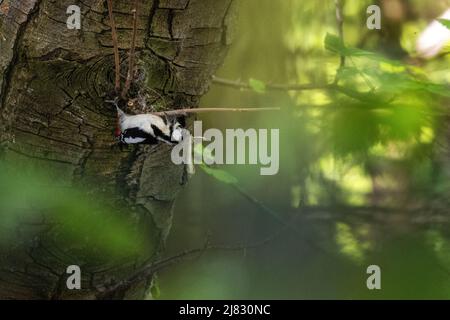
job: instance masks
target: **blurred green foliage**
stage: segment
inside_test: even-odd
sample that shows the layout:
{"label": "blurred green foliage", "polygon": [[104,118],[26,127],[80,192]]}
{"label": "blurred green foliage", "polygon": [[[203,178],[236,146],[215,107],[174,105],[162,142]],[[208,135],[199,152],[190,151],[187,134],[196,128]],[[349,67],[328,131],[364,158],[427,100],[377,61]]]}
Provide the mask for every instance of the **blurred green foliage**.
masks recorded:
{"label": "blurred green foliage", "polygon": [[[439,16],[450,4],[445,0],[431,3],[417,0],[406,1],[402,12],[389,12],[396,20],[383,19],[381,31],[366,29],[366,10],[372,1],[346,0],[344,7],[344,40],[338,38],[334,1],[295,1],[248,0],[240,3],[236,39],[218,76],[247,83],[251,90],[241,90],[215,85],[202,101],[203,106],[237,107],[242,106],[283,107],[279,114],[204,115],[205,127],[226,128],[280,128],[281,141],[280,174],[273,177],[261,177],[254,166],[228,166],[206,169],[206,174],[198,173],[178,199],[169,252],[202,245],[207,230],[212,230],[214,241],[228,243],[251,242],[274,233],[282,223],[241,196],[228,183],[230,176],[240,178],[232,181],[295,226],[263,248],[236,253],[212,253],[161,274],[161,297],[168,298],[450,298],[448,223],[432,222],[433,212],[419,211],[419,220],[413,213],[430,203],[437,203],[446,222],[449,213],[444,201],[450,197],[447,169],[442,163],[442,133],[445,128],[450,91],[449,54],[427,61],[416,60],[415,40],[431,19]],[[381,292],[369,291],[365,285],[367,277],[365,268],[371,264],[380,264],[383,276]],[[311,84],[323,86],[323,90],[269,90],[269,84]],[[308,207],[326,207],[322,212],[308,213]],[[320,251],[305,241],[305,236],[324,250]],[[340,56],[346,56],[346,65],[340,68]],[[387,208],[386,213],[372,210],[379,207]]]}
{"label": "blurred green foliage", "polygon": [[444,19],[439,19],[438,21],[448,28],[449,30],[450,28],[450,20]]}
{"label": "blurred green foliage", "polygon": [[70,252],[73,256],[73,261],[88,261],[92,263],[109,262],[114,259],[127,258],[143,253],[148,254],[152,252],[152,246],[151,239],[143,239],[134,219],[109,199],[95,194],[88,194],[75,187],[60,186],[44,172],[39,172],[32,166],[20,164],[10,164],[0,163],[0,230],[1,238],[0,245],[6,248],[13,245],[17,245],[19,241],[25,243],[33,240],[33,226],[40,226],[47,230],[42,238],[54,240],[60,248],[71,248]]}

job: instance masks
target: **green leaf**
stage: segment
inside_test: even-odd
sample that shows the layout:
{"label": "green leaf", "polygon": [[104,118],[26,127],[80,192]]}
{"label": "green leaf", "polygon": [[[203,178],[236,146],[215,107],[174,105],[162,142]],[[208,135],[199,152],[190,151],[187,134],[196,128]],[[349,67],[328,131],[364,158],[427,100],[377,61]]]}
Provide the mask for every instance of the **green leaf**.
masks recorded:
{"label": "green leaf", "polygon": [[450,29],[450,20],[446,19],[438,19],[439,22],[447,28]]}
{"label": "green leaf", "polygon": [[265,93],[266,91],[266,85],[265,83],[261,81],[256,79],[250,78],[249,81],[249,85],[255,92],[260,93]]}
{"label": "green leaf", "polygon": [[155,275],[151,284],[150,292],[153,299],[157,299],[159,298],[161,294],[159,284],[159,278]]}
{"label": "green leaf", "polygon": [[[425,92],[433,95],[437,95],[445,97],[450,97],[450,91],[448,85],[440,84],[427,81],[422,78],[416,77],[411,74],[409,69],[404,66],[385,65],[383,61],[373,68],[366,67],[360,70],[354,67],[343,67],[338,70],[337,74],[337,78],[342,85],[338,89],[345,94],[368,103],[385,102],[391,100],[392,96],[397,96],[413,92]],[[377,90],[366,92],[356,91],[352,88],[359,86],[357,85],[363,80],[371,83]]]}
{"label": "green leaf", "polygon": [[393,60],[388,59],[376,53],[364,50],[358,48],[350,47],[345,46],[341,39],[335,35],[327,33],[325,40],[325,48],[330,51],[338,54],[342,56],[351,57],[363,57],[377,61],[382,61],[389,64],[396,65],[394,66],[402,65],[401,63]]}
{"label": "green leaf", "polygon": [[214,169],[210,168],[205,165],[201,165],[200,167],[209,175],[213,177],[217,180],[224,183],[229,184],[234,184],[238,183],[238,179],[225,171],[218,169]]}
{"label": "green leaf", "polygon": [[326,37],[325,38],[325,48],[330,51],[342,55],[347,55],[346,47],[345,46],[341,39],[335,35],[334,35],[327,33]]}
{"label": "green leaf", "polygon": [[325,48],[330,51],[338,54],[344,56],[367,57],[371,58],[372,57],[377,57],[381,59],[381,57],[372,52],[363,50],[357,48],[347,47],[340,38],[336,36],[331,34],[327,34],[325,38]]}
{"label": "green leaf", "polygon": [[437,95],[445,96],[446,97],[450,97],[450,90],[448,86],[440,84],[431,83],[423,84],[427,87],[424,89],[431,93]]}

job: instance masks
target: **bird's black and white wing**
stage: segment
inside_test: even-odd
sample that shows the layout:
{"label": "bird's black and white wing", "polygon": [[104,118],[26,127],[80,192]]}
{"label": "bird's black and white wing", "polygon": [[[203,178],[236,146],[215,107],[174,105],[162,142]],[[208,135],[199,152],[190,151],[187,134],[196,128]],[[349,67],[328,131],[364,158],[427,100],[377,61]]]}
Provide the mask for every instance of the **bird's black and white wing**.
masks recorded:
{"label": "bird's black and white wing", "polygon": [[157,144],[158,140],[152,135],[151,134],[144,131],[139,128],[135,127],[136,128],[130,128],[125,130],[122,134],[120,139],[122,143],[129,144]]}

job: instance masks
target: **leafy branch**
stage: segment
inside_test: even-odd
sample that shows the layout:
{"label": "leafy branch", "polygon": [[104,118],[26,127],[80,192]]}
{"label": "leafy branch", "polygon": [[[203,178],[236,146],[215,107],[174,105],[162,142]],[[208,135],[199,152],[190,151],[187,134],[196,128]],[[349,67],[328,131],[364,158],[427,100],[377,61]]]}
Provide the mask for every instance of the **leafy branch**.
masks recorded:
{"label": "leafy branch", "polygon": [[[450,91],[447,85],[434,83],[415,77],[413,71],[400,62],[386,58],[376,53],[352,47],[346,46],[340,37],[327,33],[324,43],[326,49],[342,57],[359,58],[364,58],[369,59],[377,63],[383,63],[393,68],[399,68],[402,72],[390,72],[392,73],[380,72],[378,68],[375,72],[362,71],[355,67],[340,67],[335,80],[333,83],[319,84],[266,84],[261,81],[252,79],[248,83],[239,80],[235,81],[217,77],[213,77],[213,83],[241,90],[253,90],[259,93],[262,88],[266,90],[296,91],[313,90],[325,90],[338,92],[346,96],[364,103],[377,103],[388,104],[394,100],[396,94],[400,94],[410,90],[420,90],[436,96],[450,97]],[[370,87],[369,91],[360,91],[349,86],[345,86],[338,83],[342,80],[349,79],[354,79],[356,75],[362,76],[365,82]],[[373,77],[381,85],[377,88],[373,85],[368,77]],[[394,95],[389,98],[383,97],[385,93]],[[257,81],[263,83],[256,85]]]}
{"label": "leafy branch", "polygon": [[[295,91],[318,90],[322,90],[335,91],[345,95],[349,97],[363,102],[372,101],[376,99],[380,100],[371,92],[361,92],[354,89],[345,87],[337,84],[338,83],[331,83],[327,84],[298,84],[265,84],[267,90],[280,91]],[[215,77],[213,79],[213,83],[220,85],[229,87],[240,90],[254,90],[252,86],[247,83],[240,81],[235,81],[227,79]]]}
{"label": "leafy branch", "polygon": [[450,29],[450,20],[446,19],[438,19],[439,22],[447,28]]}

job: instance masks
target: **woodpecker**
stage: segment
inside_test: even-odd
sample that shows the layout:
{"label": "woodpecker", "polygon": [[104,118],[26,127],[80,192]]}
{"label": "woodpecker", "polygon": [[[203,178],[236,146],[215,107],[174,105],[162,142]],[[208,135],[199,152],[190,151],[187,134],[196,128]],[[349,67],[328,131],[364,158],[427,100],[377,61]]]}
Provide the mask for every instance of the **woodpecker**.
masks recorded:
{"label": "woodpecker", "polygon": [[117,111],[117,124],[115,132],[115,135],[119,142],[125,144],[156,144],[159,142],[163,142],[169,144],[176,144],[182,141],[184,127],[184,118],[172,120],[155,115],[147,114],[129,115],[119,108],[116,101],[114,101]]}

